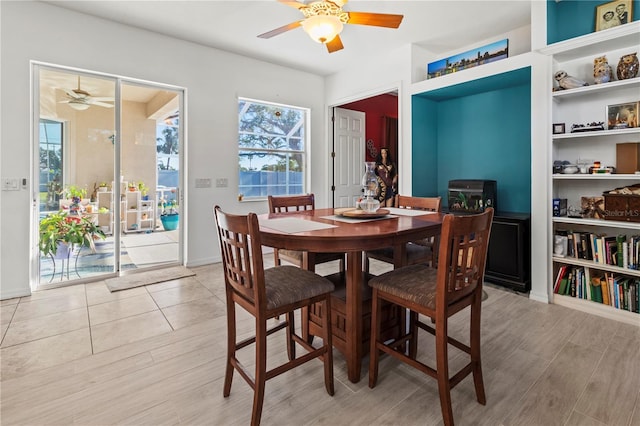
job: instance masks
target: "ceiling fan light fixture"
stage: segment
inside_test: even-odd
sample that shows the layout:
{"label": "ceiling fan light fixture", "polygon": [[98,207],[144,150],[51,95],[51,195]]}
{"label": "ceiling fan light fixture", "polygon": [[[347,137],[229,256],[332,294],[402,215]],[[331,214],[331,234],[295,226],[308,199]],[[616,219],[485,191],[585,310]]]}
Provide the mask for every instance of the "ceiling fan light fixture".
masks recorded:
{"label": "ceiling fan light fixture", "polygon": [[329,15],[317,15],[307,18],[302,22],[302,26],[305,32],[315,41],[319,43],[325,44],[333,40],[343,29],[343,24],[338,17]]}
{"label": "ceiling fan light fixture", "polygon": [[72,108],[79,111],[87,110],[90,106],[88,103],[70,101],[69,103],[68,101],[68,105]]}

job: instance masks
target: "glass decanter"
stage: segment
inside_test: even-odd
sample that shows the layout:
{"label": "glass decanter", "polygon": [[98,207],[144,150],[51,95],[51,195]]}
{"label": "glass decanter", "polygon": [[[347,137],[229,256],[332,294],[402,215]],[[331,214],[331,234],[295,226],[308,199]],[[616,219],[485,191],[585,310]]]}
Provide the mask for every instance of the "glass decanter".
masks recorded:
{"label": "glass decanter", "polygon": [[366,212],[373,213],[379,209],[380,203],[376,198],[378,187],[378,180],[375,171],[375,162],[365,162],[365,172],[362,179],[362,184],[364,191],[364,198],[359,202],[359,207]]}

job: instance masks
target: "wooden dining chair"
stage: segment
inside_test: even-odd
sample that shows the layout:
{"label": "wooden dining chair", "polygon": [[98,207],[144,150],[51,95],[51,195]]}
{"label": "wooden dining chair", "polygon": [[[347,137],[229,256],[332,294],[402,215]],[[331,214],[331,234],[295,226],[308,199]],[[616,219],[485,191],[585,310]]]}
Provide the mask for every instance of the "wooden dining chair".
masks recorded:
{"label": "wooden dining chair", "polygon": [[[477,401],[484,406],[486,401],[482,375],[480,347],[481,299],[486,256],[493,213],[493,208],[488,208],[483,214],[456,216],[449,214],[444,217],[442,228],[437,269],[421,264],[403,267],[383,274],[370,280],[369,284],[372,288],[372,314],[369,377],[369,387],[375,387],[378,376],[379,350],[384,352],[437,379],[444,425],[454,425],[450,390],[469,374],[473,375]],[[395,340],[386,342],[380,338],[381,308],[383,301],[393,303],[410,310],[408,332]],[[469,306],[470,308],[470,342],[468,346],[448,335],[448,318]],[[435,335],[436,370],[417,359],[418,328]],[[450,378],[448,362],[448,343],[470,355],[470,362]],[[420,321],[419,314],[435,319],[435,327]],[[398,349],[409,343],[408,355]]]}
{"label": "wooden dining chair", "polygon": [[[216,205],[214,212],[223,263],[227,310],[227,348],[226,369],[223,392],[224,398],[230,395],[234,369],[244,378],[254,391],[251,425],[259,425],[261,417],[266,381],[315,358],[323,359],[325,387],[330,396],[334,394],[332,339],[327,314],[323,326],[326,331],[322,336],[323,345],[316,349],[295,333],[294,310],[319,303],[326,312],[330,312],[330,296],[335,287],[329,280],[314,273],[291,265],[280,266],[264,269],[261,240],[257,216],[253,212],[246,215],[232,215],[224,212]],[[267,371],[267,336],[286,328],[287,350],[289,361]],[[255,336],[236,342],[236,304],[256,318]],[[241,363],[236,355],[236,351],[255,343],[255,375],[251,378],[251,371]],[[287,319],[267,328],[268,320],[284,314]],[[295,343],[308,350],[306,354],[296,357]]]}
{"label": "wooden dining chair", "polygon": [[[438,237],[432,237],[410,242],[406,246],[406,258],[403,262],[403,266],[430,262],[432,266],[436,264]],[[415,209],[420,210],[441,212],[441,197],[419,197],[396,195],[394,205],[399,208]],[[393,247],[388,247],[364,252],[364,269],[368,274],[370,267],[370,259],[375,259],[387,263],[394,264],[394,257],[395,251]]]}
{"label": "wooden dining chair", "polygon": [[[312,262],[308,260],[309,253],[304,251],[281,249],[274,248],[274,257],[275,265],[280,265],[282,260],[287,261],[299,267],[304,267],[306,262],[310,271],[315,271],[315,265],[337,260],[339,261],[340,272],[344,272],[345,268],[345,253],[313,253]],[[315,210],[315,205],[314,194],[303,194],[305,195],[283,196],[268,196],[269,210],[270,213],[278,213],[294,211]]]}

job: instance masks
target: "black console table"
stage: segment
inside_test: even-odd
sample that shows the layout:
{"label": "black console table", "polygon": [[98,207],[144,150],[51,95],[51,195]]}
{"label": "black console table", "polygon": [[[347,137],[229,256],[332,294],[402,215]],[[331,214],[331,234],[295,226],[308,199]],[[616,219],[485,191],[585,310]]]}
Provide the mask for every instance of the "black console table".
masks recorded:
{"label": "black console table", "polygon": [[507,287],[520,292],[528,292],[531,288],[531,279],[530,254],[531,250],[530,215],[521,213],[497,212],[494,215],[489,243],[485,273],[485,281]]}

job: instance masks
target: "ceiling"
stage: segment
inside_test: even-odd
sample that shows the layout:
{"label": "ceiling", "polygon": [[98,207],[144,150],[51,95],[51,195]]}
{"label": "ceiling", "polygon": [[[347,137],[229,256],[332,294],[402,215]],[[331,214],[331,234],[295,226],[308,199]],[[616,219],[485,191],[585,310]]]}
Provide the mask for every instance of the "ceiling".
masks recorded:
{"label": "ceiling", "polygon": [[416,44],[435,54],[448,52],[477,43],[495,36],[530,24],[530,1],[520,0],[487,1],[477,0],[460,1],[456,0],[438,1],[434,0],[382,1],[351,0],[342,8],[347,11],[403,14],[404,18],[398,30],[358,25],[345,25],[341,36],[345,49],[329,54],[324,46],[313,41],[300,27],[269,39],[259,39],[257,35],[301,19],[302,12],[273,0],[195,1],[180,0],[172,1],[111,1],[45,0],[46,3],[199,44],[326,76],[347,68],[352,65],[365,63],[370,58],[384,58],[384,53],[411,44]]}

